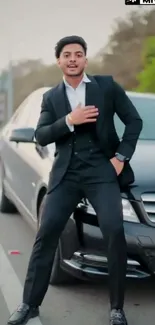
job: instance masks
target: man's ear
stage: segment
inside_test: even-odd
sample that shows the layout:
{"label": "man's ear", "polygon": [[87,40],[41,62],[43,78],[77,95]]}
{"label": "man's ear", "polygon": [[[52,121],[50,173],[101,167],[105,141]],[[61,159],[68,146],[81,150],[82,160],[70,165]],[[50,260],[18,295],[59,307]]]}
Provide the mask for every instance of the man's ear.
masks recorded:
{"label": "man's ear", "polygon": [[85,65],[86,69],[88,65],[88,59],[86,58]]}
{"label": "man's ear", "polygon": [[58,57],[57,62],[58,67],[60,67],[60,59]]}

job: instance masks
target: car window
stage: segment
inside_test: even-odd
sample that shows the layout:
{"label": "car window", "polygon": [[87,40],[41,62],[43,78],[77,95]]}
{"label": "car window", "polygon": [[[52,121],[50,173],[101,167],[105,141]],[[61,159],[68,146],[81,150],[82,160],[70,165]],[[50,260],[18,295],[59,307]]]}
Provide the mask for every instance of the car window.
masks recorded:
{"label": "car window", "polygon": [[[147,97],[140,97],[132,95],[129,96],[129,97],[133,104],[135,106],[143,121],[143,128],[140,135],[139,139],[144,140],[155,140],[155,126],[154,128],[155,120],[155,98]],[[121,139],[125,128],[125,126],[118,117],[118,116],[115,115],[115,126],[117,133]]]}
{"label": "car window", "polygon": [[[32,119],[33,114],[34,116],[34,106],[36,111],[36,97],[37,97],[35,93],[33,93],[29,96],[28,96],[26,104],[23,110],[22,109],[21,117],[20,115],[17,121],[18,127],[20,126],[21,127],[31,126],[33,127],[35,126],[35,122],[33,125],[33,120],[31,124],[30,122]],[[38,114],[36,115],[39,115],[40,111],[40,102],[37,101],[39,104]]]}
{"label": "car window", "polygon": [[27,126],[31,127],[36,128],[40,114],[41,110],[41,106],[43,95],[43,94],[39,92],[38,94],[37,92],[31,101],[30,106],[29,115],[27,123]]}
{"label": "car window", "polygon": [[3,134],[4,134],[8,136],[13,128],[17,128],[21,126],[22,126],[23,117],[25,120],[25,116],[27,113],[27,108],[28,98],[26,98],[16,110],[11,118],[8,123],[4,126],[3,130]]}
{"label": "car window", "polygon": [[9,121],[16,127],[26,127],[26,126],[35,128],[37,124],[39,117],[41,109],[41,104],[43,93],[42,91],[36,91],[29,95],[22,103],[16,111],[11,120]]}
{"label": "car window", "polygon": [[[39,118],[41,109],[41,105],[43,96],[43,93],[41,92],[36,92],[34,97],[32,99],[30,105],[31,107],[29,111],[29,117],[27,122],[27,126],[30,127],[36,128]],[[50,156],[53,157],[55,149],[55,145],[56,144],[52,143],[48,145],[47,144],[47,148]]]}
{"label": "car window", "polygon": [[49,151],[49,155],[52,159],[54,157],[55,149],[55,143],[50,143],[52,144],[47,145],[48,153]]}
{"label": "car window", "polygon": [[50,88],[44,88],[39,90],[35,92],[34,91],[34,95],[32,99],[31,98],[30,106],[31,106],[28,120],[27,122],[29,127],[31,127],[36,128],[39,118],[41,110],[41,105],[43,97],[43,94]]}

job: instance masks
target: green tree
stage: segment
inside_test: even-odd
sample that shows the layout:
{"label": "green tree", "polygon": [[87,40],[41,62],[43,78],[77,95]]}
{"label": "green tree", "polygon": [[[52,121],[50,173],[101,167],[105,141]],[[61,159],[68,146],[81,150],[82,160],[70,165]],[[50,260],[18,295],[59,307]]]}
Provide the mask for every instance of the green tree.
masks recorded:
{"label": "green tree", "polygon": [[155,36],[155,10],[151,10],[147,11],[141,7],[136,11],[130,13],[126,17],[117,19],[112,32],[110,36],[106,47],[102,48],[98,54],[101,60],[103,65],[103,69],[104,73],[112,74],[117,81],[121,84],[127,89],[132,89],[138,86],[137,76],[143,68],[143,63],[141,59],[141,55],[145,39],[152,36]]}
{"label": "green tree", "polygon": [[145,42],[144,43],[144,47],[142,53],[142,59],[143,67],[142,71],[138,74],[137,79],[139,83],[138,88],[137,86],[136,91],[142,92],[146,92],[155,93],[155,83],[154,79],[155,73],[155,36],[154,36],[147,38]]}

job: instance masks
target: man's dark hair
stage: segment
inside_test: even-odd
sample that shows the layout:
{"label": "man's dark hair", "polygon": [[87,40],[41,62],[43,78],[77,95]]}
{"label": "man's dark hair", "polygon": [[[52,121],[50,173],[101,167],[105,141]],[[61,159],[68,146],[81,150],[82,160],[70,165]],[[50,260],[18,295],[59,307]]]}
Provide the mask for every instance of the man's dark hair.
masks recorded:
{"label": "man's dark hair", "polygon": [[77,44],[81,45],[84,51],[84,52],[86,56],[87,50],[87,45],[84,39],[81,37],[73,35],[74,36],[68,36],[63,38],[58,41],[55,47],[55,55],[57,59],[59,58],[62,51],[64,47],[65,46],[71,44]]}

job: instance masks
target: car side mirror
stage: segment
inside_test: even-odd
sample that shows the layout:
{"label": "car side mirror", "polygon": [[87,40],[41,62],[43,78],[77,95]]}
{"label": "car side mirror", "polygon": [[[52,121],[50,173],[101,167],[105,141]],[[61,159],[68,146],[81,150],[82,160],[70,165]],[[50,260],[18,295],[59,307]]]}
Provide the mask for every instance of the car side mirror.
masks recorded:
{"label": "car side mirror", "polygon": [[10,141],[12,142],[21,143],[19,142],[24,143],[36,143],[34,136],[35,132],[34,128],[30,128],[26,127],[28,128],[23,128],[13,129],[9,138]]}

